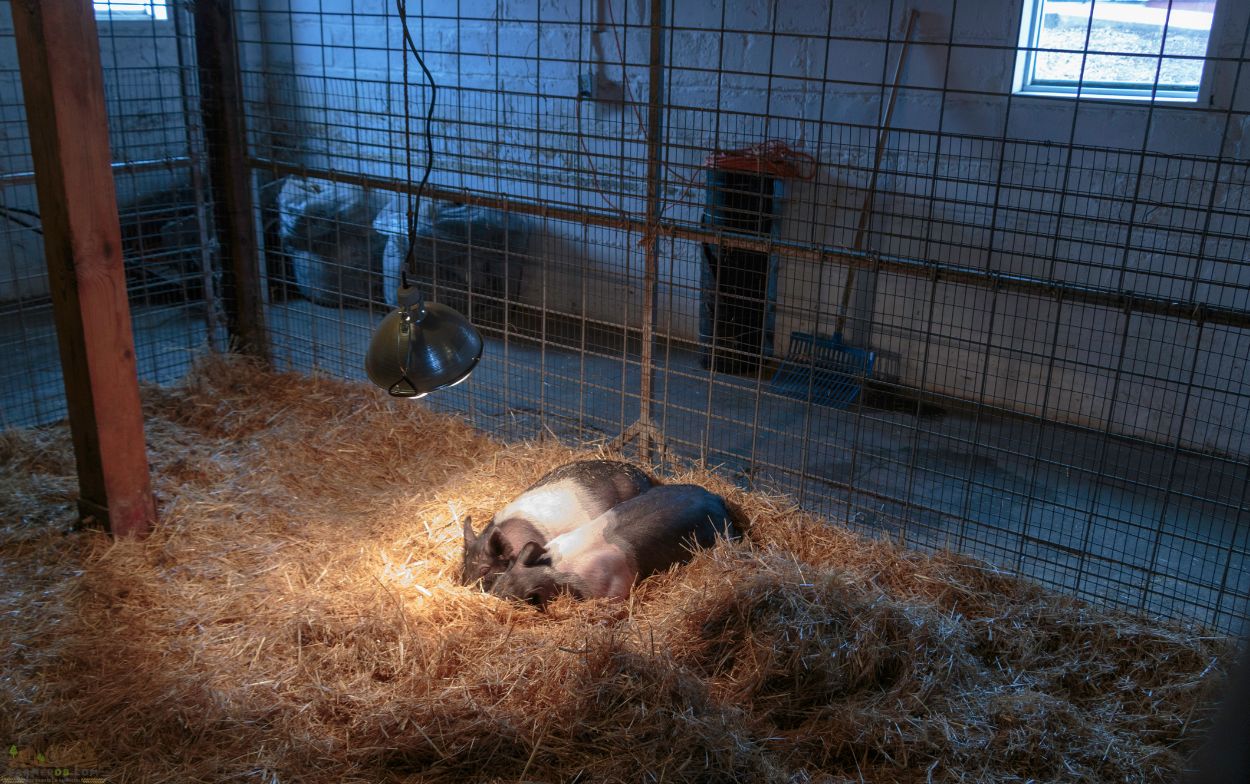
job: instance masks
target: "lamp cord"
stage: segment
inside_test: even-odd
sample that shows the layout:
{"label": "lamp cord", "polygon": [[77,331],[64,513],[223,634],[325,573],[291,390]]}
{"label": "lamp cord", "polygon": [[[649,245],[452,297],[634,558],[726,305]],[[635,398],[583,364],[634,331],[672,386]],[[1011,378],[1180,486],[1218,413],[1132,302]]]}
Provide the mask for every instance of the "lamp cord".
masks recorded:
{"label": "lamp cord", "polygon": [[403,52],[402,65],[403,69],[405,156],[407,177],[410,185],[412,168],[412,158],[409,102],[408,51],[414,56],[430,86],[430,96],[424,122],[424,136],[426,144],[426,158],[423,174],[415,193],[408,191],[408,245],[401,277],[401,284],[407,287],[409,274],[415,278],[415,246],[417,223],[421,197],[429,179],[433,163],[433,152],[431,126],[436,102],[437,88],[435,80],[415,44],[408,25],[406,0],[395,0],[407,51]]}

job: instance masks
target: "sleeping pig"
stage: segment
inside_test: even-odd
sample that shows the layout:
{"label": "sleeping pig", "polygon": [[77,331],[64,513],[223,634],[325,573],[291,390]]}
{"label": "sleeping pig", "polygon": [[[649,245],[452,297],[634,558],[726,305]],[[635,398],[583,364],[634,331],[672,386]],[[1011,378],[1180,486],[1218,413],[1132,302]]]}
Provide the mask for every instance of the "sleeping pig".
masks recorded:
{"label": "sleeping pig", "polygon": [[624,501],[584,526],[551,539],[544,545],[536,541],[525,543],[513,564],[495,582],[491,592],[503,598],[519,598],[543,608],[555,594],[566,590],[578,598],[603,597],[625,599],[636,581],[690,559],[695,548],[712,546],[720,535],[734,540],[740,535],[722,498],[694,485],[665,485]]}
{"label": "sleeping pig", "polygon": [[480,580],[484,590],[489,590],[499,573],[503,572],[526,542],[546,543],[552,538],[573,530],[598,517],[621,502],[639,495],[652,488],[652,480],[640,469],[626,462],[606,460],[583,460],[560,466],[545,475],[509,504],[497,512],[481,534],[475,536],[470,518],[464,520],[464,548],[461,584],[469,585]]}

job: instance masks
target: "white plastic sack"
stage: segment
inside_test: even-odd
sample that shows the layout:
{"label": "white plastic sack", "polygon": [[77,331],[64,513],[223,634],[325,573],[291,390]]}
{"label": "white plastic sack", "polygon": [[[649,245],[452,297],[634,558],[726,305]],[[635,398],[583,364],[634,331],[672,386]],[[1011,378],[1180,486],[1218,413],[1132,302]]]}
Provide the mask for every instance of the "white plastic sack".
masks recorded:
{"label": "white plastic sack", "polygon": [[[421,210],[421,221],[417,226],[414,265],[416,274],[413,282],[422,287],[427,297],[454,308],[476,320],[499,322],[505,301],[515,302],[519,296],[531,233],[531,224],[524,217],[485,207],[436,203]],[[396,197],[379,213],[373,224],[374,230],[387,238],[382,262],[385,302],[396,305],[400,275],[408,245],[406,207],[406,197]],[[473,303],[472,314],[468,310],[471,293]]]}
{"label": "white plastic sack", "polygon": [[377,299],[383,292],[381,276],[385,239],[374,230],[373,222],[387,199],[386,194],[348,184],[310,178],[288,177],[278,194],[279,234],[283,248],[290,255],[296,285],[301,294],[314,302],[325,305],[360,304]]}

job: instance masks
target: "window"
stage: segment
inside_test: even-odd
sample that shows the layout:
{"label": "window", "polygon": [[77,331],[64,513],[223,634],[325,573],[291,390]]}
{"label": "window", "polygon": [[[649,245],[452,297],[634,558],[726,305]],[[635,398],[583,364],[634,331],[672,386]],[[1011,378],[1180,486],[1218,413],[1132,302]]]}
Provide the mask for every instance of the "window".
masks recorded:
{"label": "window", "polygon": [[1015,92],[1030,94],[1189,102],[1198,101],[1216,2],[1210,0],[1025,0],[1015,77]]}
{"label": "window", "polygon": [[105,21],[141,20],[164,20],[168,18],[168,12],[166,0],[132,0],[128,2],[121,2],[114,0],[93,0],[96,19]]}

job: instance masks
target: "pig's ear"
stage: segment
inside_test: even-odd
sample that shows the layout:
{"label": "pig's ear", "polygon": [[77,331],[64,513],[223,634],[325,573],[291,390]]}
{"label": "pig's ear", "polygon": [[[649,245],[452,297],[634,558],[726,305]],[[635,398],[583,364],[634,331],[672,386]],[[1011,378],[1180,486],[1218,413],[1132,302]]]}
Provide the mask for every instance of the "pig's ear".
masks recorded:
{"label": "pig's ear", "polygon": [[471,546],[476,539],[470,516],[466,516],[463,523],[463,534],[466,547]]}
{"label": "pig's ear", "polygon": [[506,543],[502,534],[498,528],[492,528],[487,541],[487,550],[490,556],[495,557],[503,557],[505,553],[505,547]]}
{"label": "pig's ear", "polygon": [[530,541],[523,546],[517,558],[518,562],[527,567],[531,567],[537,565],[541,559],[545,556],[546,552],[545,548],[537,542]]}

